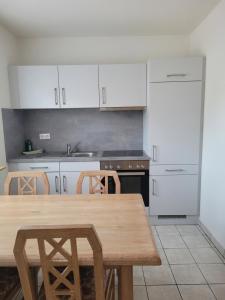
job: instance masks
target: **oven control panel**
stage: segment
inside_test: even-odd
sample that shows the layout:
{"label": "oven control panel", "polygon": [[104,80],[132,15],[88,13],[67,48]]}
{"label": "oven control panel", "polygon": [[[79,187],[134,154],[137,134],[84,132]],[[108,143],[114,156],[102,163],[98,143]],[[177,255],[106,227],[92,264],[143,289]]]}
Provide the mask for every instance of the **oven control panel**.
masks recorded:
{"label": "oven control panel", "polygon": [[117,170],[115,171],[124,170],[139,170],[137,171],[144,170],[149,170],[149,161],[147,160],[106,160],[104,161],[100,161],[100,169],[103,170]]}

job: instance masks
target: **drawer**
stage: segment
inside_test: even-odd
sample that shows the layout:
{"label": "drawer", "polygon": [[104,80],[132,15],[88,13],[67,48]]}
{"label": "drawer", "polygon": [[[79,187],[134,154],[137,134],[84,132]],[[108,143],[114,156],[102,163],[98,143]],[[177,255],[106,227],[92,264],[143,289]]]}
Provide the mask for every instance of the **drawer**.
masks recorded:
{"label": "drawer", "polygon": [[199,175],[187,175],[185,176],[150,176],[150,215],[163,215],[170,216],[183,215],[181,216],[190,215],[198,215],[199,211]]}
{"label": "drawer", "polygon": [[85,171],[100,170],[100,162],[93,161],[95,162],[64,162],[60,163],[60,171],[78,171]]}
{"label": "drawer", "polygon": [[46,172],[59,172],[59,163],[57,162],[45,162],[41,163],[9,163],[8,165],[9,171],[21,171],[40,170]]}
{"label": "drawer", "polygon": [[153,165],[155,166],[150,166],[150,175],[159,176],[181,175],[188,175],[195,174],[199,174],[199,165]]}
{"label": "drawer", "polygon": [[203,74],[203,57],[188,57],[184,58],[180,58],[160,59],[153,60],[149,62],[148,69],[148,82],[154,82],[177,81],[189,81],[202,80]]}

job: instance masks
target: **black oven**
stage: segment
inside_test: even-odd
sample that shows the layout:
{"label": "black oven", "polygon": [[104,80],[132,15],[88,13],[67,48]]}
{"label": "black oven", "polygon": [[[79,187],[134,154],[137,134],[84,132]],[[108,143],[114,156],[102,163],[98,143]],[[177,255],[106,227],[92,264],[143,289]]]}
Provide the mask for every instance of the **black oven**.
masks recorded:
{"label": "black oven", "polygon": [[[142,195],[144,202],[145,206],[149,208],[149,161],[101,161],[101,169],[107,170],[108,169],[117,171],[120,180],[121,186],[121,193],[127,193],[125,194],[133,193],[137,193]],[[115,193],[115,185],[112,177],[109,181],[109,193]]]}

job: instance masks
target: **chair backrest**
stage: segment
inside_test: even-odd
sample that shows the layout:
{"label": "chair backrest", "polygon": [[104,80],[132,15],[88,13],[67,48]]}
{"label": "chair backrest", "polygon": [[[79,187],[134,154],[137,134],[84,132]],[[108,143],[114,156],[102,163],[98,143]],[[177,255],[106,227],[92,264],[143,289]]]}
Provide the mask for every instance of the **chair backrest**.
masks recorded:
{"label": "chair backrest", "polygon": [[17,194],[20,195],[36,195],[37,193],[37,179],[41,179],[43,186],[43,193],[45,194],[49,194],[50,188],[48,178],[45,172],[37,171],[38,172],[28,171],[20,171],[16,172],[10,172],[8,173],[4,183],[4,194],[6,195],[10,195],[11,188],[13,180],[17,181],[16,189],[17,187]]}
{"label": "chair backrest", "polygon": [[118,175],[116,171],[107,171],[101,170],[103,171],[87,171],[81,172],[77,182],[77,186],[76,190],[77,194],[81,194],[82,193],[82,189],[84,178],[87,177],[89,178],[89,193],[92,194],[100,193],[103,194],[108,194],[109,190],[109,186],[108,183],[109,177],[112,177],[114,181],[115,185],[115,194],[119,194],[121,189],[120,182]]}
{"label": "chair backrest", "polygon": [[[59,296],[66,296],[70,299],[82,300],[81,291],[78,254],[77,243],[77,239],[83,238],[87,239],[93,252],[96,300],[105,300],[104,287],[104,272],[101,242],[98,237],[93,225],[66,225],[64,226],[37,226],[25,227],[19,230],[18,229],[14,250],[14,254],[16,261],[25,300],[37,300],[33,286],[32,277],[29,267],[29,262],[26,251],[25,245],[27,240],[37,240],[40,257],[40,264],[43,274],[46,299],[49,300],[61,299]],[[51,251],[46,248],[50,245]]]}

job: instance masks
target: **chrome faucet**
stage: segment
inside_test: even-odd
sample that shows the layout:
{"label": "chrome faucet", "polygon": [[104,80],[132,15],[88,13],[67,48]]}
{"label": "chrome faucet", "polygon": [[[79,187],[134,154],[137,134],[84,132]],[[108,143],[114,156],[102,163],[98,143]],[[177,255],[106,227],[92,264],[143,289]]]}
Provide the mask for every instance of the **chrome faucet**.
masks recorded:
{"label": "chrome faucet", "polygon": [[67,144],[67,155],[69,156],[71,153],[71,145],[69,144]]}

